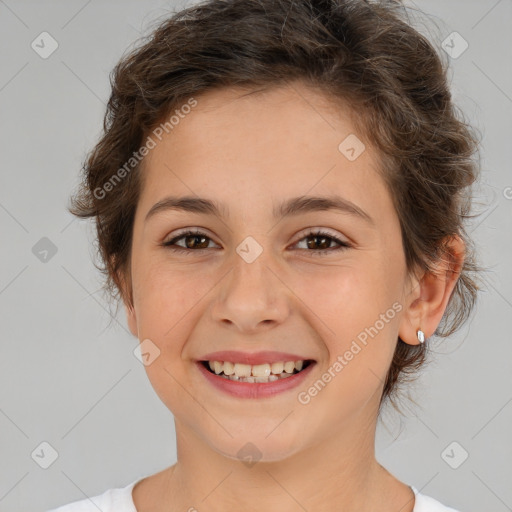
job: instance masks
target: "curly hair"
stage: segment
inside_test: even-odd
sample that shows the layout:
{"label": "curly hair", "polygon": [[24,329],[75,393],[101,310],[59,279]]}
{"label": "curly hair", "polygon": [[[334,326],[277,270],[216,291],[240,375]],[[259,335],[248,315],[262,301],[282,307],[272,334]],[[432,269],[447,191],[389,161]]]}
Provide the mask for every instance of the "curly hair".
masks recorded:
{"label": "curly hair", "polygon": [[[142,184],[144,160],[134,162],[130,171],[126,167],[153,129],[177,107],[206,91],[217,88],[238,86],[256,90],[284,85],[300,80],[340,105],[350,106],[355,126],[378,151],[382,176],[390,192],[399,218],[407,269],[411,273],[418,269],[435,273],[436,264],[445,254],[450,237],[459,236],[466,245],[465,261],[443,317],[434,335],[446,337],[455,332],[469,317],[477,298],[479,267],[476,262],[474,247],[465,230],[465,220],[471,216],[471,186],[477,179],[480,166],[476,158],[479,142],[458,108],[453,104],[447,78],[448,60],[436,52],[431,43],[404,19],[405,8],[398,2],[357,0],[207,0],[168,16],[115,66],[110,77],[112,89],[104,120],[102,137],[83,163],[80,187],[73,197],[70,212],[79,218],[95,218],[100,265],[96,267],[105,275],[104,289],[111,297],[133,303],[131,284],[124,290],[122,282],[130,282],[129,268],[134,217]],[[386,378],[381,403],[387,398],[393,399],[399,385],[413,377],[426,360],[427,344],[410,345],[398,338],[394,356]]]}

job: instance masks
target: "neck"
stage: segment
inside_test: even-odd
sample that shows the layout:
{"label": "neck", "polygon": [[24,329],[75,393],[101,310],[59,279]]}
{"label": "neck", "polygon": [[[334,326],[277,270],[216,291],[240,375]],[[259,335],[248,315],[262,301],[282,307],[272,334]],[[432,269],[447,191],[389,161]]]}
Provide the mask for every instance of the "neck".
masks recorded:
{"label": "neck", "polygon": [[[352,423],[360,428],[340,427],[332,438],[324,438],[314,445],[304,447],[289,457],[275,461],[264,461],[264,455],[261,460],[251,465],[223,456],[206,444],[191,430],[176,420],[178,462],[163,472],[164,476],[160,481],[155,510],[199,510],[207,508],[211,512],[239,509],[279,510],[283,512],[354,510],[369,512],[376,509],[409,512],[413,510],[414,496],[410,488],[397,480],[376,461],[374,453],[375,423],[367,423],[368,428],[361,428],[361,422]],[[141,506],[140,512],[146,512]]]}

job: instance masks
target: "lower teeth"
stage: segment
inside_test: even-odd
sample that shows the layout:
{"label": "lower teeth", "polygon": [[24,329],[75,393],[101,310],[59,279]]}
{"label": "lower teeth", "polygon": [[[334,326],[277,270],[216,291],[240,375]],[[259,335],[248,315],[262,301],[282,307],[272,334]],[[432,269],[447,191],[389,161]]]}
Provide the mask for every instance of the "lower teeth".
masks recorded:
{"label": "lower teeth", "polygon": [[256,377],[252,376],[246,377],[239,377],[235,375],[227,376],[223,374],[218,374],[219,377],[226,379],[240,382],[257,383],[265,383],[272,382],[292,376],[299,372],[290,373],[282,372],[281,374],[277,375],[272,374],[267,377]]}
{"label": "lower teeth", "polygon": [[272,374],[268,376],[258,377],[253,376],[245,377],[240,377],[235,374],[228,376],[223,373],[217,374],[210,369],[208,363],[204,362],[205,368],[212,373],[217,376],[225,379],[239,382],[258,383],[268,383],[287,378],[291,376],[295,375],[308,367],[310,362],[308,360],[303,366],[301,370],[294,369],[293,373],[288,373],[283,371],[280,375]]}

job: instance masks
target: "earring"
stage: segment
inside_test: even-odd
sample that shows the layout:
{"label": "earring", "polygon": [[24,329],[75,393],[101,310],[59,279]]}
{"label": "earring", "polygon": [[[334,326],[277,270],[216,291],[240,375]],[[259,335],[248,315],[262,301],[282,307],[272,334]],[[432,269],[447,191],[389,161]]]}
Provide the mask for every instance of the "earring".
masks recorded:
{"label": "earring", "polygon": [[417,336],[418,340],[420,343],[424,343],[425,338],[424,333],[420,328],[417,332]]}

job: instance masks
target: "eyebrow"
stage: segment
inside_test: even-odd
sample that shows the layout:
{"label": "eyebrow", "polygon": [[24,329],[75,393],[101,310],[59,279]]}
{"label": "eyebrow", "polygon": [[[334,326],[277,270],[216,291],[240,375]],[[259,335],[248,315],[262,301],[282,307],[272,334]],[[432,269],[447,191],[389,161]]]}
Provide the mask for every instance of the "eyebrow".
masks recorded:
{"label": "eyebrow", "polygon": [[[310,196],[302,196],[289,199],[285,201],[273,209],[273,213],[274,219],[287,217],[311,212],[333,210],[360,218],[373,226],[375,223],[371,216],[358,206],[350,201],[338,195],[331,195],[326,197]],[[213,200],[197,197],[190,196],[178,197],[169,196],[162,199],[152,206],[145,218],[145,222],[156,214],[163,211],[170,210],[182,211],[199,214],[213,215],[223,219],[229,216],[227,209],[222,205]]]}

